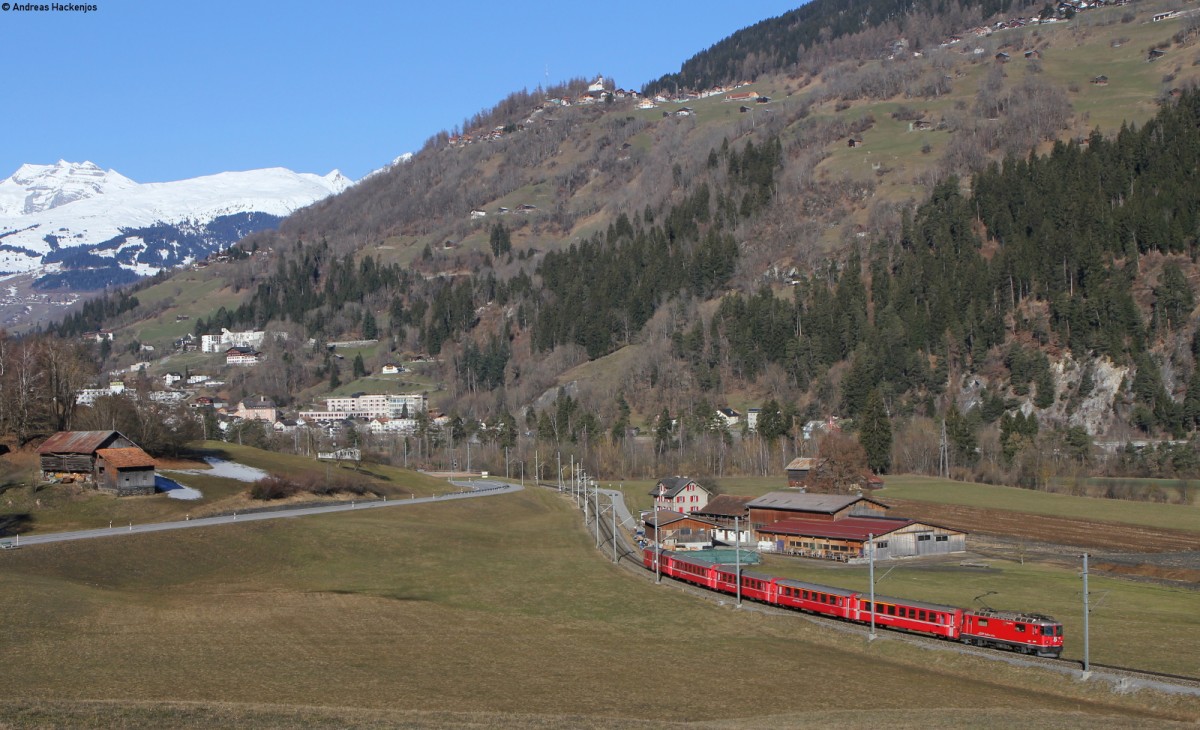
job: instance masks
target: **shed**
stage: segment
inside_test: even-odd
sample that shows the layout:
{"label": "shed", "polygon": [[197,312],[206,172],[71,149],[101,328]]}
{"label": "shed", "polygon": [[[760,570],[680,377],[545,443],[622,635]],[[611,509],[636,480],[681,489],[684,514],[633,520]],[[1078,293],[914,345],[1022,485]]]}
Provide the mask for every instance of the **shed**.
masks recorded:
{"label": "shed", "polygon": [[712,546],[712,534],[716,525],[708,520],[667,510],[655,510],[646,514],[643,519],[645,534],[649,537],[655,534],[656,524],[659,540],[666,549],[700,549]]}
{"label": "shed", "polygon": [[809,457],[799,457],[792,460],[785,468],[788,478],[788,487],[797,488],[805,486],[806,481],[810,473],[822,464],[822,460]]}
{"label": "shed", "polygon": [[97,450],[95,481],[98,489],[119,496],[147,495],[155,493],[155,461],[139,447],[133,446],[120,448],[105,448]]}

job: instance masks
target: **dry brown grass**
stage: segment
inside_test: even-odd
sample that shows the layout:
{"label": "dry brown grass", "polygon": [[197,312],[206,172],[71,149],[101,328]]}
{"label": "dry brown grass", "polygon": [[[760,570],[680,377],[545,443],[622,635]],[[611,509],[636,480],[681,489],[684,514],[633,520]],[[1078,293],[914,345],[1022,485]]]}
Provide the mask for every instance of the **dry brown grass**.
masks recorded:
{"label": "dry brown grass", "polygon": [[1124,697],[1067,678],[956,655],[831,633],[795,617],[729,609],[612,566],[594,552],[577,519],[555,494],[526,493],[461,502],[26,548],[0,554],[0,591],[6,598],[5,673],[0,674],[0,720],[16,726],[306,726],[662,727],[685,722],[720,727],[866,725],[888,718],[894,727],[963,726],[1151,724],[1200,718],[1200,702],[1155,696]]}

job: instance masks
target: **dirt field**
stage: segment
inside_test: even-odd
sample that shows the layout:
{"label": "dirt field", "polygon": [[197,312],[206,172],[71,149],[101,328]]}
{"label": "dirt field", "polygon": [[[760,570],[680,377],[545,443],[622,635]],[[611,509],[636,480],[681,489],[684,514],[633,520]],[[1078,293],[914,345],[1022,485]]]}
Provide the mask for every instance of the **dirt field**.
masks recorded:
{"label": "dirt field", "polygon": [[1124,574],[1200,583],[1200,540],[1195,533],[1094,520],[1087,520],[919,501],[887,499],[896,514],[966,531],[972,535],[973,547],[1006,547],[1010,550],[1025,549],[1044,557],[1057,553],[1077,553],[1082,548],[1096,553],[1095,569]]}

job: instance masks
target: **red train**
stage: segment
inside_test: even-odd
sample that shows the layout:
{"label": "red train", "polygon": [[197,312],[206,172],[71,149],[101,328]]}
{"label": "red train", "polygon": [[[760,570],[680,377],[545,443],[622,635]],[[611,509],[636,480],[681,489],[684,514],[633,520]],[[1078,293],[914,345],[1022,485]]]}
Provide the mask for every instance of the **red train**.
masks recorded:
{"label": "red train", "polygon": [[[1063,644],[1062,625],[1047,615],[989,610],[972,611],[955,607],[880,595],[875,595],[874,621],[877,626],[972,644],[1052,657],[1060,656]],[[747,599],[866,624],[871,622],[871,598],[856,591],[741,570],[741,595]],[[737,576],[734,566],[711,564],[679,552],[661,551],[661,574],[713,590],[733,595],[737,593]],[[647,547],[644,551],[644,566],[654,572],[655,549]]]}

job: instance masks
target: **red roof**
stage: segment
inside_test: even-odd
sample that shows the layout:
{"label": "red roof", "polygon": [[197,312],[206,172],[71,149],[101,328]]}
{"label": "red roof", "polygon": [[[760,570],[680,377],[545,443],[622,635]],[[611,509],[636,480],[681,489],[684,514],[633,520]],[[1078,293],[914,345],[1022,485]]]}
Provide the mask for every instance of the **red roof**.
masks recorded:
{"label": "red roof", "polygon": [[154,459],[141,449],[137,447],[126,447],[124,448],[113,448],[99,449],[96,453],[108,464],[117,469],[152,467],[156,466]]}
{"label": "red roof", "polygon": [[878,537],[918,523],[910,519],[880,519],[848,517],[836,521],[793,519],[783,520],[760,528],[760,532],[774,534],[843,539],[866,541],[871,534]]}

